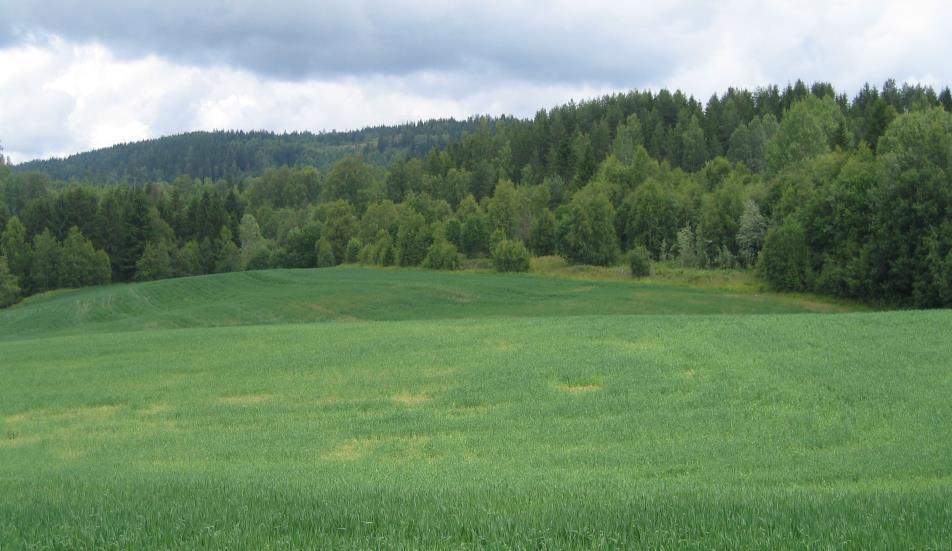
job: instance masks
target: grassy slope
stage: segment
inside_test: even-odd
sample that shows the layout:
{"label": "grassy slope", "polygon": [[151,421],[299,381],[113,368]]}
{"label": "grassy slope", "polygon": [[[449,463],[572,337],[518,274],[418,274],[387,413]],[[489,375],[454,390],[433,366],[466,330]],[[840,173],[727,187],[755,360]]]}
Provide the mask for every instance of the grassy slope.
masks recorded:
{"label": "grassy slope", "polygon": [[337,269],[309,270],[279,270],[237,273],[60,292],[31,299],[26,304],[0,311],[0,336],[25,336],[58,333],[347,320],[385,320],[586,315],[601,314],[670,314],[781,313],[842,310],[846,307],[782,296],[620,281],[584,280],[525,275],[499,275],[342,267]]}
{"label": "grassy slope", "polygon": [[[938,311],[828,315],[616,315],[304,324],[50,335],[0,341],[0,542],[57,546],[256,547],[323,544],[369,547],[554,546],[942,548],[952,541],[952,368],[952,315]],[[408,273],[410,279],[429,277],[497,288],[497,276]],[[602,308],[612,308],[617,296],[595,294]],[[338,270],[355,279],[379,274]],[[277,272],[273,277],[305,277],[307,273]],[[24,308],[57,303],[69,294]]]}

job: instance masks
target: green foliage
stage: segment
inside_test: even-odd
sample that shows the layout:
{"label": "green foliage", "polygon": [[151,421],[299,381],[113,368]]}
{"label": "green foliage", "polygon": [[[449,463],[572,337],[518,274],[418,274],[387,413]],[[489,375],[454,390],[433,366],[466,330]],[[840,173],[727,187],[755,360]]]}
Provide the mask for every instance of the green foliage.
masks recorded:
{"label": "green foliage", "polygon": [[358,236],[362,241],[369,243],[375,241],[379,231],[383,230],[388,232],[392,236],[396,234],[397,222],[399,215],[399,208],[392,202],[388,200],[383,202],[370,204],[361,218],[359,225]]}
{"label": "green foliage", "polygon": [[462,222],[460,239],[462,252],[468,256],[472,257],[488,252],[490,247],[490,234],[488,220],[481,210],[478,208],[466,215]]}
{"label": "green foliage", "polygon": [[[72,227],[62,245],[61,268],[61,275],[59,286],[70,288],[109,284],[112,272],[108,255],[103,251],[97,251],[92,244],[80,231],[77,227]],[[170,270],[164,277],[172,276]]]}
{"label": "green foliage", "polygon": [[404,209],[400,216],[395,243],[396,263],[402,266],[419,266],[423,260],[432,241],[430,229],[422,215],[410,209]]}
{"label": "green foliage", "polygon": [[798,223],[789,221],[780,226],[770,229],[766,235],[764,245],[759,257],[758,270],[761,276],[772,289],[779,291],[802,291],[808,289],[811,282],[811,267],[810,254],[803,229]]}
{"label": "green foliage", "polygon": [[173,260],[173,271],[176,276],[187,276],[200,275],[204,273],[202,258],[199,245],[195,240],[190,240],[179,249],[175,254]]}
{"label": "green foliage", "polygon": [[676,238],[679,216],[677,199],[671,190],[651,178],[627,196],[618,213],[618,223],[623,240],[622,245],[628,247],[638,244],[644,245],[655,259],[660,258],[663,253],[663,244],[673,242]]}
{"label": "green foliage", "polygon": [[10,271],[21,283],[25,283],[30,274],[31,258],[31,249],[26,237],[26,230],[17,216],[13,216],[8,221],[0,239],[0,255],[6,258]]}
{"label": "green foliage", "polygon": [[459,249],[461,247],[462,239],[462,225],[459,219],[454,216],[446,221],[444,228],[444,238]]}
{"label": "green foliage", "polygon": [[334,165],[328,174],[323,186],[322,195],[326,201],[343,200],[355,206],[358,212],[362,212],[372,200],[376,190],[377,180],[377,175],[373,167],[365,163],[360,156],[352,156],[344,159]]}
{"label": "green foliage", "polygon": [[423,267],[436,270],[454,270],[458,268],[459,264],[459,254],[455,246],[451,243],[444,239],[439,239],[434,241],[427,251],[426,257],[423,262]]}
{"label": "green foliage", "polygon": [[[693,269],[753,265],[768,226],[789,219],[802,225],[815,279],[808,290],[899,305],[945,306],[946,240],[942,224],[949,217],[947,149],[950,94],[937,95],[928,87],[887,82],[881,92],[867,85],[850,101],[823,82],[809,87],[800,81],[785,88],[731,89],[702,103],[677,91],[630,92],[541,111],[531,120],[480,118],[460,122],[440,121],[322,136],[233,133],[197,134],[125,146],[55,162],[0,168],[0,250],[26,294],[55,285],[78,285],[86,276],[71,273],[76,263],[33,284],[30,242],[45,231],[64,245],[73,226],[109,259],[115,281],[127,281],[137,274],[147,243],[167,243],[173,275],[272,267],[316,267],[318,240],[330,242],[335,260],[419,266],[434,240],[445,239],[470,258],[486,256],[501,239],[518,239],[539,255],[561,254],[574,263],[613,264],[619,251],[643,244],[655,260],[678,256]],[[79,183],[64,184],[27,168],[43,166],[53,171],[68,165]],[[130,182],[156,181],[140,186],[95,187],[118,178]],[[363,245],[346,250],[353,237]],[[189,171],[168,172],[168,167],[187,167]],[[233,237],[222,240],[222,227]]]}
{"label": "green foliage", "polygon": [[784,116],[776,133],[767,145],[767,167],[775,173],[788,166],[830,151],[832,141],[840,124],[844,122],[844,117],[840,109],[832,98],[828,97],[821,99],[809,95],[807,98],[794,104]]}
{"label": "green foliage", "polygon": [[21,290],[17,277],[10,271],[6,258],[0,255],[0,308],[4,308],[16,303],[19,299]]}
{"label": "green foliage", "polygon": [[38,293],[57,288],[62,278],[62,248],[60,244],[47,229],[34,238],[31,259],[29,283],[31,292]]}
{"label": "green foliage", "polygon": [[272,257],[273,253],[271,249],[265,248],[260,250],[252,257],[248,261],[243,268],[246,270],[264,270],[272,267]]}
{"label": "green foliage", "polygon": [[347,244],[344,258],[344,262],[351,264],[358,262],[362,249],[363,251],[364,246],[363,242],[357,237],[354,237],[349,240]]}
{"label": "green foliage", "polygon": [[352,205],[344,201],[339,200],[326,205],[326,221],[323,227],[322,238],[329,242],[333,250],[334,257],[343,260],[346,256],[347,242],[357,233],[357,221]]}
{"label": "green foliage", "polygon": [[608,265],[614,262],[618,254],[618,245],[614,225],[615,211],[606,194],[596,187],[588,186],[574,195],[569,206],[566,234],[562,244],[566,258],[574,264]]}
{"label": "green foliage", "polygon": [[877,165],[878,175],[876,183],[870,194],[873,199],[870,224],[873,229],[873,238],[868,242],[869,260],[872,265],[872,294],[881,300],[924,307],[952,306],[943,300],[943,284],[935,276],[937,257],[941,252],[946,233],[944,226],[952,215],[952,115],[941,108],[901,115],[889,127],[879,141]]}
{"label": "green foliage", "polygon": [[514,185],[511,181],[503,180],[496,185],[495,192],[492,197],[487,203],[487,212],[491,231],[500,230],[507,236],[514,236],[520,209],[519,198]]}
{"label": "green foliage", "polygon": [[241,254],[239,247],[234,242],[232,233],[228,228],[223,226],[218,237],[215,244],[216,254],[214,269],[215,273],[223,273],[235,271],[239,271],[242,269]]}
{"label": "green foliage", "polygon": [[[142,256],[137,263],[137,272],[135,278],[138,281],[151,281],[173,277],[176,273],[170,253],[168,244],[164,241],[147,243]],[[190,275],[190,267],[186,267],[181,271],[182,275]]]}
{"label": "green foliage", "polygon": [[292,229],[288,234],[285,245],[286,254],[285,254],[282,265],[283,267],[298,268],[314,267],[317,263],[316,252],[316,244],[322,235],[322,226],[316,222],[312,222],[303,227]]}
{"label": "green foliage", "polygon": [[746,266],[753,266],[764,243],[767,230],[767,223],[756,202],[749,199],[744,204],[744,210],[740,218],[736,240],[738,247],[738,256],[742,264]]}
{"label": "green foliage", "polygon": [[676,238],[678,254],[678,260],[681,266],[687,268],[700,268],[703,262],[699,257],[696,245],[697,241],[694,232],[690,226],[684,226],[678,233]]}
{"label": "green foliage", "polygon": [[645,246],[638,246],[628,252],[628,263],[631,276],[635,278],[640,278],[649,276],[651,272],[651,257],[649,252]]}
{"label": "green foliage", "polygon": [[529,252],[523,244],[519,240],[503,239],[493,246],[492,253],[493,264],[496,271],[501,272],[527,272],[530,268],[530,256]]}
{"label": "green foliage", "polygon": [[334,254],[333,247],[328,239],[322,238],[316,243],[316,252],[317,268],[334,267],[336,264],[336,258]]}
{"label": "green foliage", "polygon": [[465,132],[472,132],[478,125],[478,119],[463,120],[441,119],[394,126],[379,126],[355,131],[321,133],[299,132],[280,134],[263,131],[246,132],[240,131],[193,132],[128,144],[122,144],[65,158],[27,162],[21,170],[44,172],[59,180],[85,179],[96,182],[141,184],[161,180],[170,181],[183,173],[201,179],[225,179],[234,181],[245,177],[259,175],[277,167],[309,165],[324,170],[345,158],[359,152],[371,163],[383,165],[408,155],[422,157],[435,148],[457,143]]}
{"label": "green foliage", "polygon": [[373,254],[373,263],[384,266],[390,266],[395,264],[397,256],[396,251],[389,233],[383,230],[380,230],[376,239]]}
{"label": "green foliage", "polygon": [[624,123],[617,126],[615,138],[612,145],[612,154],[625,165],[632,165],[635,157],[636,148],[644,145],[644,139],[642,133],[641,123],[637,114],[631,114]]}
{"label": "green foliage", "polygon": [[[260,228],[257,221],[253,215],[249,214],[245,214],[242,218],[239,228],[239,239],[241,246],[240,250],[241,266],[245,267],[249,266],[254,258],[267,253],[267,243],[261,234]],[[251,269],[262,269],[260,267]]]}
{"label": "green foliage", "polygon": [[540,256],[554,255],[557,248],[557,223],[555,215],[546,207],[534,221],[530,231],[529,248],[536,254]]}

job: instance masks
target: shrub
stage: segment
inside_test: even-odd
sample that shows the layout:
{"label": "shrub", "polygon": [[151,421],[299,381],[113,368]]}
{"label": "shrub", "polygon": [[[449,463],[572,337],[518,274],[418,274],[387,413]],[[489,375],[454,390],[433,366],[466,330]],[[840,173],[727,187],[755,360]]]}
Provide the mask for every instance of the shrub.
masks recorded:
{"label": "shrub", "polygon": [[768,231],[758,262],[758,272],[771,288],[778,291],[802,291],[808,289],[810,278],[810,254],[803,228],[795,222],[787,222]]}
{"label": "shrub", "polygon": [[358,262],[362,249],[364,248],[363,243],[359,238],[353,237],[347,243],[345,251],[345,263],[354,263]]}
{"label": "shrub", "polygon": [[446,240],[441,239],[436,241],[428,248],[426,256],[423,262],[425,268],[437,270],[454,270],[458,268],[459,262],[459,255],[455,246]]}
{"label": "shrub", "polygon": [[650,275],[651,268],[650,263],[650,256],[646,247],[642,246],[639,246],[629,252],[628,259],[631,276],[637,278],[646,277]]}
{"label": "shrub", "polygon": [[507,239],[503,239],[496,244],[492,252],[493,261],[495,269],[500,272],[527,272],[530,267],[530,255],[527,249],[520,241]]}
{"label": "shrub", "polygon": [[17,303],[21,289],[18,284],[17,279],[9,270],[7,262],[5,258],[0,255],[0,308],[1,308]]}
{"label": "shrub", "polygon": [[318,241],[316,246],[317,260],[317,267],[321,268],[326,267],[332,267],[336,265],[333,249],[332,245],[329,240],[323,238]]}
{"label": "shrub", "polygon": [[263,270],[271,267],[271,258],[272,254],[269,248],[264,247],[256,251],[248,260],[246,266],[246,270]]}

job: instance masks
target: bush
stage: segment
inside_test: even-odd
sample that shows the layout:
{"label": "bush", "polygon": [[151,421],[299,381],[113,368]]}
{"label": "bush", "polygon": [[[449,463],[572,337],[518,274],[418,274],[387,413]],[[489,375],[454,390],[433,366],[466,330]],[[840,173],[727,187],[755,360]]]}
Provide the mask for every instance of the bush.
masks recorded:
{"label": "bush", "polygon": [[358,238],[354,237],[348,241],[345,250],[345,256],[344,261],[347,263],[357,263],[364,247],[363,242]]}
{"label": "bush", "polygon": [[646,277],[650,275],[651,268],[650,261],[650,256],[648,250],[643,246],[639,246],[629,252],[628,259],[631,276],[637,278]]}
{"label": "bush", "polygon": [[423,263],[424,268],[439,270],[454,270],[458,268],[459,262],[459,255],[455,246],[446,240],[436,240],[429,248]]}
{"label": "bush", "polygon": [[0,255],[0,309],[18,302],[20,290],[17,279],[9,270],[7,262],[5,258]]}
{"label": "bush", "polygon": [[271,267],[271,258],[272,254],[269,248],[265,247],[262,247],[249,258],[246,265],[246,270],[264,270]]}
{"label": "bush", "polygon": [[811,276],[810,263],[810,253],[803,228],[795,222],[787,222],[768,231],[758,262],[758,273],[774,291],[803,291],[808,289]]}
{"label": "bush", "polygon": [[317,267],[321,268],[328,267],[332,267],[336,265],[336,262],[332,246],[329,240],[325,239],[320,239],[317,243],[316,247]]}
{"label": "bush", "polygon": [[529,271],[530,265],[530,255],[527,249],[520,241],[507,239],[503,239],[494,246],[492,253],[493,261],[495,269],[500,272],[525,272]]}

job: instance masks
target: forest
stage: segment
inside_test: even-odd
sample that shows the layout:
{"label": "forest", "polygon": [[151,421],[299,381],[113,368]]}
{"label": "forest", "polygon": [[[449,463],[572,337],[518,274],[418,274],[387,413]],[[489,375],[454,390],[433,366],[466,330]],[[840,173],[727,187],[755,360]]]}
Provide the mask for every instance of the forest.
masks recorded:
{"label": "forest", "polygon": [[[782,88],[733,89],[702,102],[677,91],[633,91],[541,110],[531,119],[485,117],[435,125],[410,147],[385,132],[330,161],[290,138],[256,133],[194,134],[114,147],[95,156],[0,167],[0,306],[52,289],[278,267],[321,267],[352,263],[455,269],[467,258],[490,258],[499,271],[526,271],[530,256],[559,255],[574,264],[611,265],[642,257],[702,269],[752,269],[772,290],[815,293],[896,307],[952,307],[952,93],[888,80],[881,88],[868,85],[851,98],[823,82],[808,86],[800,81]],[[286,140],[293,153],[277,154]]]}

